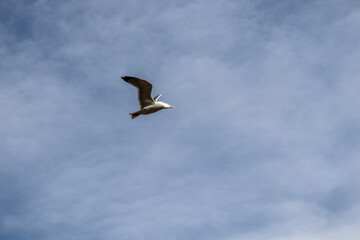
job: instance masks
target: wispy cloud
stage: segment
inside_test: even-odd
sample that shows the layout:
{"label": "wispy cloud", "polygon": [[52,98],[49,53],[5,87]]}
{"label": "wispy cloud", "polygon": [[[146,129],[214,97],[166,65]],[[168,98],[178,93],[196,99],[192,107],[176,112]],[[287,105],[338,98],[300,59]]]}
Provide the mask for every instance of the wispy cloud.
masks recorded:
{"label": "wispy cloud", "polygon": [[[359,54],[359,4],[355,1],[275,1],[270,4],[266,1],[182,1],[172,3],[135,1],[63,1],[58,3],[41,0],[29,3],[2,1],[0,11],[1,54],[0,73],[0,192],[0,236],[7,239],[237,239],[354,239],[358,235],[359,217],[358,171],[359,139],[358,62]],[[163,93],[162,100],[172,104],[177,108],[132,120],[126,114],[137,109],[136,90],[121,81],[120,75],[133,75],[148,79],[154,86],[154,94]]]}

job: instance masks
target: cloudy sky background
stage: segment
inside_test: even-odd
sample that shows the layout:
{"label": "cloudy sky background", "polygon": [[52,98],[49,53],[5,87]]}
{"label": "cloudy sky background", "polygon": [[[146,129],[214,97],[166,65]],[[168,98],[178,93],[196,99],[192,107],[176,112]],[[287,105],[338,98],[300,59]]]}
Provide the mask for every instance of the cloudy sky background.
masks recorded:
{"label": "cloudy sky background", "polygon": [[[10,240],[41,239],[52,240],[75,239],[133,240],[137,239],[252,240],[318,240],[359,239],[360,233],[360,110],[359,94],[360,90],[360,2],[356,0],[271,1],[259,0],[219,1],[211,0],[179,1],[95,0],[81,1],[73,0],[55,1],[1,0],[0,8],[0,238]],[[154,83],[153,94],[163,93],[161,100],[175,106],[174,110],[166,110],[131,120],[128,114],[138,109],[135,89],[121,80],[120,75],[138,76]]]}

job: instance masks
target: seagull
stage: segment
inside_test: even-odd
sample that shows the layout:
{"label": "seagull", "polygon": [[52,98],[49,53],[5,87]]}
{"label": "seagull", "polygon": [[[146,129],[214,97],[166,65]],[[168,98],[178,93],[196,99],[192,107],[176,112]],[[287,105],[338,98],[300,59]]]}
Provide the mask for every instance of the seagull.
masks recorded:
{"label": "seagull", "polygon": [[160,110],[170,108],[174,108],[174,107],[166,103],[159,101],[158,100],[161,95],[162,94],[160,94],[155,97],[151,97],[152,84],[147,81],[143,79],[138,78],[129,76],[121,76],[122,79],[126,82],[134,86],[138,89],[138,99],[140,107],[140,110],[129,114],[133,120],[134,119],[140,115],[145,115],[149,114],[154,113]]}

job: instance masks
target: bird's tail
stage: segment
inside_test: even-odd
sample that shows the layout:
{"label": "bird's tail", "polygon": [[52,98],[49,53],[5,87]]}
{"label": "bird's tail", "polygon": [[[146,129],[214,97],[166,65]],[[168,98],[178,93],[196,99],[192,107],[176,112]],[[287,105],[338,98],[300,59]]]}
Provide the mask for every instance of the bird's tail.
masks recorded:
{"label": "bird's tail", "polygon": [[133,119],[139,116],[140,115],[139,112],[135,112],[128,114],[132,116],[130,117]]}

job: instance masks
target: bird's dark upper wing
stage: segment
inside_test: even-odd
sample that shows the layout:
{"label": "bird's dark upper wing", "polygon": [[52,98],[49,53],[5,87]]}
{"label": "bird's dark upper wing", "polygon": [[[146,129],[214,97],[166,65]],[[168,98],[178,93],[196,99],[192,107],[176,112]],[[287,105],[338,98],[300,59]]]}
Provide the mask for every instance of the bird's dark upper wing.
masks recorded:
{"label": "bird's dark upper wing", "polygon": [[138,89],[138,99],[140,107],[143,108],[150,105],[154,104],[154,101],[152,97],[151,96],[152,85],[147,81],[146,80],[134,77],[126,76],[122,76],[121,78],[128,83],[134,86]]}

